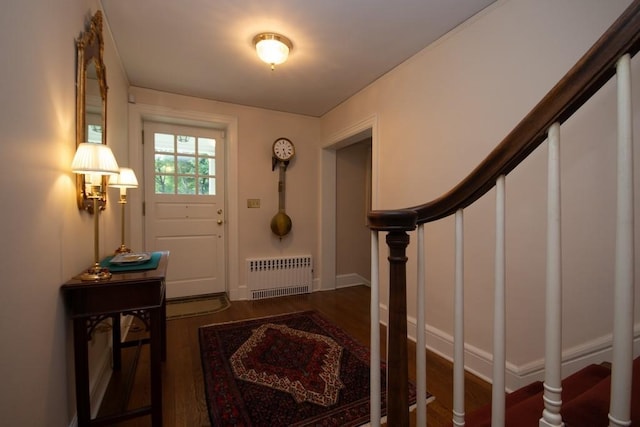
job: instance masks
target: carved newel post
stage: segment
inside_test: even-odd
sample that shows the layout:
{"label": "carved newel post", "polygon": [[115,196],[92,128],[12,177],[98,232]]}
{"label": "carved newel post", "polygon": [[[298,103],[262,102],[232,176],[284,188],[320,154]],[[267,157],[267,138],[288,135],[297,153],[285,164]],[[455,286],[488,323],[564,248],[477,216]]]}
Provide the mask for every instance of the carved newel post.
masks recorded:
{"label": "carved newel post", "polygon": [[[373,211],[368,214],[369,226],[371,230],[388,232],[386,240],[389,250],[388,260],[390,265],[389,276],[389,317],[387,351],[388,356],[387,365],[387,426],[409,426],[409,393],[407,337],[407,309],[406,266],[407,262],[406,249],[410,242],[410,238],[407,232],[415,229],[417,222],[417,212],[410,210],[397,210],[395,211]],[[377,326],[371,325],[372,329]]]}
{"label": "carved newel post", "polygon": [[407,331],[406,280],[406,265],[407,261],[406,250],[410,240],[409,235],[403,231],[394,231],[387,234],[386,241],[389,248],[390,277],[389,300],[388,371],[388,379],[387,390],[395,395],[393,399],[387,399],[389,425],[402,426],[409,426],[408,371]]}

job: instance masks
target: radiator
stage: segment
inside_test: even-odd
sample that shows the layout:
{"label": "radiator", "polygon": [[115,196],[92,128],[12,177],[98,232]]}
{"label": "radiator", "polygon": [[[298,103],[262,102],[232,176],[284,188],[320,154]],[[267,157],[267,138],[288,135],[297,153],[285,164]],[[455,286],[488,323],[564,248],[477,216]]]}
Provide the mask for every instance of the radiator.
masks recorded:
{"label": "radiator", "polygon": [[309,254],[304,256],[300,256],[273,258],[261,258],[247,259],[247,279],[248,289],[250,293],[250,299],[254,300],[282,296],[310,293],[312,288],[312,258]]}

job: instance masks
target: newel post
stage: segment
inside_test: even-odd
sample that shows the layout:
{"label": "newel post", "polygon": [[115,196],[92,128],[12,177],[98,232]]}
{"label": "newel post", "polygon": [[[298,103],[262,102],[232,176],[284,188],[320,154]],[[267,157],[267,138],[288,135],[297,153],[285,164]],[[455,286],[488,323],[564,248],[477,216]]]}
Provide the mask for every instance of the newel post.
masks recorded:
{"label": "newel post", "polygon": [[[370,212],[369,217],[369,228],[378,231],[387,231],[386,241],[389,248],[389,297],[388,306],[389,310],[387,352],[387,426],[409,426],[408,370],[407,327],[406,249],[410,242],[410,238],[407,232],[416,228],[417,216],[416,211],[403,210],[399,211]],[[379,326],[371,324],[372,328]]]}
{"label": "newel post", "polygon": [[[390,275],[389,296],[388,365],[387,400],[389,425],[400,426],[409,426],[408,377],[407,323],[406,290],[406,265],[407,261],[406,250],[410,240],[409,235],[403,231],[393,231],[387,234],[386,240],[389,250]],[[393,397],[388,395],[393,392]]]}

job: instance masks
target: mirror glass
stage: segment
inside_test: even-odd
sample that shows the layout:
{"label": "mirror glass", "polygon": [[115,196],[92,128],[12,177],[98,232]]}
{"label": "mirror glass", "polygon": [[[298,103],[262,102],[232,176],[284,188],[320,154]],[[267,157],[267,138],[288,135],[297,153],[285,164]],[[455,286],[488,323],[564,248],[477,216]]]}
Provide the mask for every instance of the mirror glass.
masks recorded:
{"label": "mirror glass", "polygon": [[102,98],[98,79],[96,69],[94,62],[89,62],[86,69],[85,90],[85,133],[86,137],[83,142],[100,143],[105,143],[102,127],[103,118],[102,109]]}
{"label": "mirror glass", "polygon": [[[106,144],[106,117],[107,95],[106,72],[103,57],[104,45],[102,31],[103,20],[101,11],[97,11],[91,19],[88,30],[81,34],[77,42],[77,90],[76,146],[83,142]],[[77,178],[78,208],[93,213],[93,201],[88,198],[89,194],[85,181],[85,176],[78,173]],[[102,191],[99,200],[99,209],[104,209],[106,205],[106,191]],[[102,189],[106,188],[107,179],[103,176]]]}

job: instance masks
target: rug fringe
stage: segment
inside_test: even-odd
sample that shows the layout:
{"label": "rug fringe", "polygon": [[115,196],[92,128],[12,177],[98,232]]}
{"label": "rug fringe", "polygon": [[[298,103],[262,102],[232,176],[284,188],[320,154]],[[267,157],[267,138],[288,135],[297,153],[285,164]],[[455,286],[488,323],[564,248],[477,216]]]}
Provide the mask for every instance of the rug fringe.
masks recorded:
{"label": "rug fringe", "polygon": [[315,310],[304,310],[300,311],[283,313],[272,314],[259,317],[251,318],[245,318],[241,319],[222,322],[218,322],[199,326],[199,329],[215,326],[231,324],[239,322],[261,320],[263,320],[279,316],[290,315],[317,313]]}

